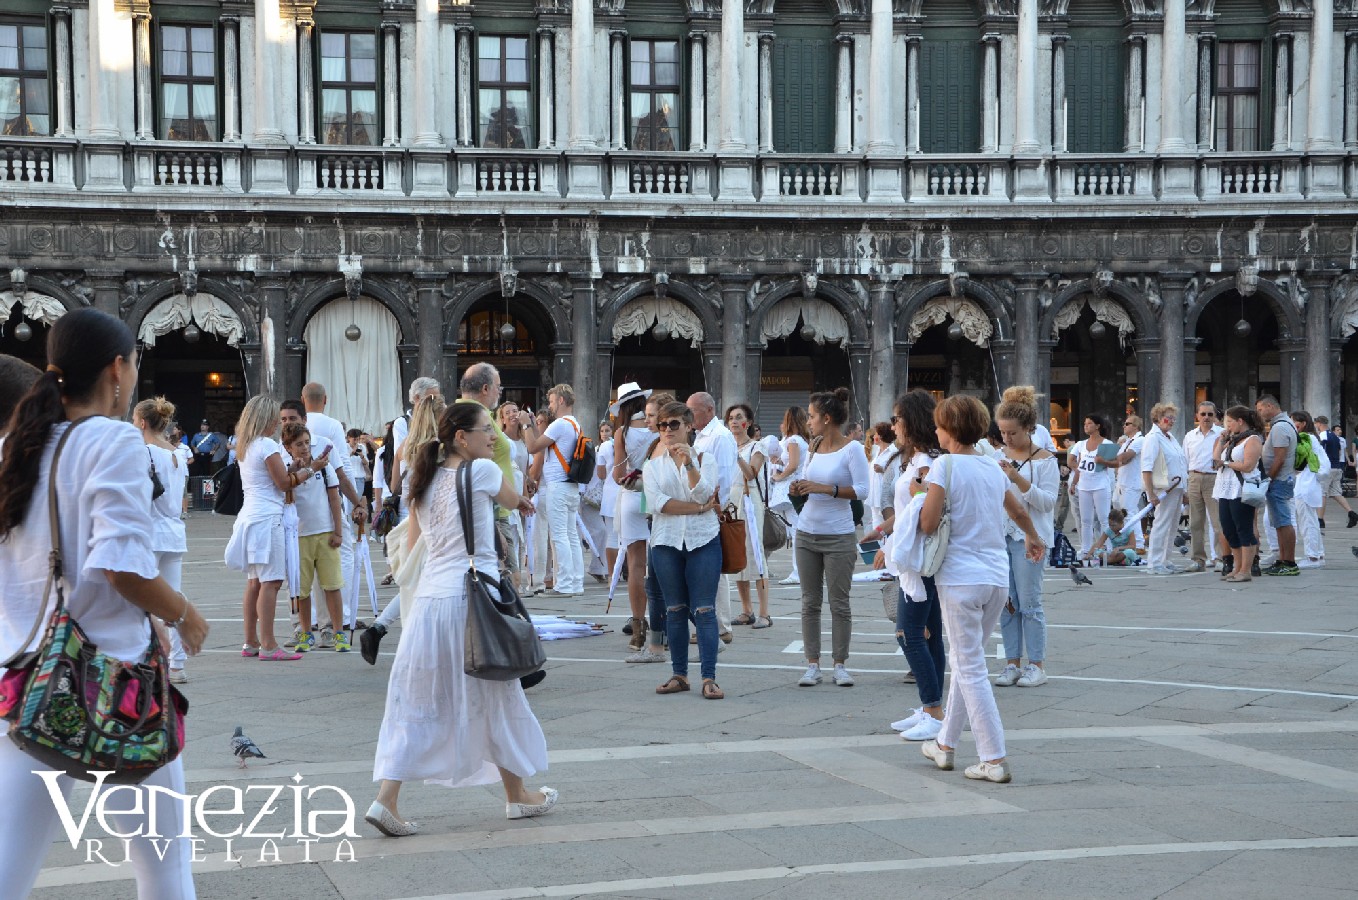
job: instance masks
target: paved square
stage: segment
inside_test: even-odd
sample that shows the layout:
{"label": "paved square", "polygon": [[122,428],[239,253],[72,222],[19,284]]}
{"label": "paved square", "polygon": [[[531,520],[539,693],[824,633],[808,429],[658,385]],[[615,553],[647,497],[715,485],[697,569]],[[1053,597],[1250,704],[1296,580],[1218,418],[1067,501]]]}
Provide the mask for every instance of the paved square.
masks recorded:
{"label": "paved square", "polygon": [[[654,695],[669,667],[625,665],[621,633],[549,644],[549,678],[528,696],[547,733],[552,769],[529,783],[558,787],[563,803],[548,818],[508,822],[498,786],[455,791],[417,784],[403,790],[401,811],[421,824],[421,835],[393,841],[359,821],[351,860],[336,861],[336,841],[276,840],[277,862],[261,838],[205,839],[195,879],[202,898],[776,897],[889,896],[1135,897],[1354,896],[1358,879],[1358,609],[1352,587],[1358,564],[1347,549],[1358,533],[1334,527],[1326,534],[1328,568],[1227,587],[1213,573],[1156,578],[1135,571],[1093,570],[1093,587],[1075,588],[1064,571],[1048,571],[1049,681],[1038,689],[998,689],[1015,775],[1010,786],[970,782],[960,772],[975,756],[968,738],[959,749],[957,771],[943,773],[887,727],[918,703],[874,584],[854,587],[853,688],[794,686],[801,664],[797,588],[773,587],[773,629],[741,629],[718,663],[726,701],[704,703],[697,694]],[[352,795],[360,817],[373,796],[372,762],[397,629],[375,668],[354,654],[315,653],[294,664],[267,666],[239,658],[241,579],[219,564],[231,520],[192,513],[184,587],[213,624],[205,653],[190,662],[188,790],[200,794],[216,784],[247,788],[245,812],[261,812],[268,786],[333,785]],[[135,897],[129,866],[107,865],[60,840],[51,853],[34,898]],[[580,602],[531,602],[533,610],[585,617],[620,628],[625,600],[605,616],[603,590],[592,583]],[[229,735],[239,723],[269,756],[241,771],[228,751]],[[108,840],[104,858],[117,863],[122,853]],[[72,801],[78,815],[89,792],[81,787]]]}

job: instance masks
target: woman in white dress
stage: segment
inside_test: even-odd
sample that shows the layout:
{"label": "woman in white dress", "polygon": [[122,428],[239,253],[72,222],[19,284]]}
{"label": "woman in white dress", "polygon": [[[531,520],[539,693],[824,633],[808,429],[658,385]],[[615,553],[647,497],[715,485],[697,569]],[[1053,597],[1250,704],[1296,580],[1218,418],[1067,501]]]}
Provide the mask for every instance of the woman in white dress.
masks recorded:
{"label": "woman in white dress", "polygon": [[374,766],[374,779],[381,785],[365,819],[384,834],[395,837],[416,833],[417,825],[400,817],[398,799],[403,782],[418,780],[455,787],[503,782],[508,819],[545,815],[556,803],[558,794],[551,787],[531,792],[522,780],[548,767],[545,738],[518,681],[490,681],[466,676],[463,667],[467,608],[463,582],[469,566],[458,501],[458,468],[472,466],[472,498],[476,566],[480,572],[498,572],[492,502],[531,515],[534,506],[516,492],[493,461],[495,435],[487,410],[476,404],[450,404],[439,421],[438,442],[427,442],[414,462],[408,483],[412,514],[406,540],[411,548],[423,533],[428,551],[418,589],[392,667]]}
{"label": "woman in white dress", "polygon": [[653,392],[641,389],[635,382],[619,386],[619,398],[611,408],[619,423],[614,440],[613,462],[609,478],[620,487],[617,497],[614,522],[621,551],[625,556],[628,573],[627,589],[630,617],[628,624],[631,631],[628,647],[634,653],[645,653],[648,629],[657,627],[653,619],[648,621],[645,582],[647,567],[647,541],[650,536],[650,526],[642,506],[642,480],[640,475],[647,452],[658,436],[648,425],[648,409],[658,408],[647,402]]}
{"label": "woman in white dress", "polygon": [[[611,426],[608,440],[601,440],[596,452],[596,478],[601,482],[599,513],[604,526],[603,531],[603,547],[605,558],[606,577],[610,577],[615,568],[619,549],[615,522],[617,499],[619,488],[612,476],[614,444]],[[604,431],[601,425],[601,436]]]}
{"label": "woman in white dress", "polygon": [[[163,490],[152,502],[153,531],[151,537],[160,575],[176,591],[181,590],[183,557],[187,550],[185,525],[180,512],[188,476],[188,468],[168,439],[167,432],[173,420],[175,406],[163,396],[137,403],[133,413],[133,424],[141,431],[146,448],[150,470],[154,470]],[[185,666],[187,655],[178,629],[170,629],[170,682],[187,683]]]}
{"label": "woman in white dress", "polygon": [[[749,625],[763,628],[771,626],[768,602],[767,560],[762,572],[758,563],[763,549],[754,545],[762,540],[765,505],[761,492],[766,478],[767,464],[761,442],[751,438],[749,433],[754,417],[753,409],[745,404],[736,404],[726,409],[725,422],[737,444],[737,463],[742,477],[733,480],[730,499],[736,506],[740,518],[746,519],[746,543],[747,567],[734,577],[743,612],[732,620],[732,625]],[[750,586],[753,581],[758,599],[757,616],[752,607]],[[747,496],[751,502],[753,518],[747,516],[745,502]]]}
{"label": "woman in white dress", "polygon": [[1311,445],[1311,451],[1319,459],[1319,470],[1313,473],[1308,466],[1296,472],[1293,502],[1298,542],[1306,557],[1305,562],[1299,562],[1300,568],[1315,568],[1325,566],[1323,537],[1320,527],[1319,513],[1323,512],[1324,496],[1321,486],[1326,482],[1331,468],[1328,456],[1316,433],[1312,416],[1306,410],[1297,410],[1289,414],[1298,434],[1298,440],[1308,440]]}
{"label": "woman in white dress", "polygon": [[611,447],[613,427],[606,419],[599,423],[596,445],[596,467],[590,482],[580,487],[579,517],[587,532],[587,543],[593,550],[585,554],[586,572],[597,582],[604,582],[612,570],[606,567],[607,550],[606,525],[603,516],[604,487],[608,472],[600,472],[599,455],[605,446]]}
{"label": "woman in white dress", "polygon": [[[301,654],[290,652],[279,646],[274,631],[277,596],[286,574],[283,511],[285,492],[314,476],[316,469],[308,466],[289,474],[283,461],[282,447],[273,437],[281,423],[279,402],[261,394],[251,399],[245,407],[235,429],[240,463],[240,474],[244,500],[225,551],[226,567],[245,572],[247,581],[243,598],[244,642],[241,652],[242,657],[256,657],[262,661],[292,661],[301,659]],[[328,456],[328,449],[313,461],[313,466],[323,468]]]}
{"label": "woman in white dress", "polygon": [[807,438],[807,413],[801,407],[793,406],[786,411],[781,425],[782,441],[782,461],[774,470],[770,478],[770,494],[768,506],[783,515],[788,522],[792,533],[792,572],[778,583],[784,585],[796,585],[800,583],[796,554],[796,534],[800,510],[803,504],[795,502],[790,495],[790,484],[801,477],[809,454]]}
{"label": "woman in white dress", "polygon": [[[25,646],[30,627],[42,616],[51,545],[47,498],[56,441],[69,428],[75,428],[63,449],[55,472],[67,608],[101,652],[126,662],[140,661],[149,646],[149,614],[170,621],[180,630],[187,652],[197,654],[209,630],[198,611],[159,575],[152,543],[151,489],[145,444],[135,428],[122,419],[138,382],[137,355],[132,333],[116,318],[88,307],[64,314],[53,327],[48,340],[48,366],[17,405],[0,456],[0,662],[38,646],[42,630]],[[115,804],[109,828],[128,835],[126,850],[141,898],[188,900],[196,896],[190,866],[194,846],[188,837],[181,798],[185,789],[182,756],[159,769]],[[55,780],[63,796],[54,803],[47,783],[33,771],[49,768],[8,740],[0,741],[0,792],[11,811],[0,820],[0,895],[28,897],[61,828],[61,816],[74,799],[75,780],[63,775]],[[155,841],[148,832],[172,839]]]}

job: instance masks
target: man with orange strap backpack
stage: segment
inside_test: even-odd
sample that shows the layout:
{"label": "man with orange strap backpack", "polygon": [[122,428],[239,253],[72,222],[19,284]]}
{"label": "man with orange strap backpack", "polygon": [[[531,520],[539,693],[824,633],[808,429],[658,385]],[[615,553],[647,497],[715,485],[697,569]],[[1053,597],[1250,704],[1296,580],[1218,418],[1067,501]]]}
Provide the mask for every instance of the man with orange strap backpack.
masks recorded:
{"label": "man with orange strap backpack", "polygon": [[538,433],[532,415],[525,411],[520,417],[523,428],[523,439],[529,453],[547,451],[537,502],[556,550],[556,568],[554,589],[548,593],[557,596],[578,596],[583,594],[584,563],[579,531],[576,526],[580,497],[579,485],[589,482],[595,466],[594,449],[573,415],[576,394],[570,385],[558,384],[548,391],[548,409],[555,418],[542,434]]}

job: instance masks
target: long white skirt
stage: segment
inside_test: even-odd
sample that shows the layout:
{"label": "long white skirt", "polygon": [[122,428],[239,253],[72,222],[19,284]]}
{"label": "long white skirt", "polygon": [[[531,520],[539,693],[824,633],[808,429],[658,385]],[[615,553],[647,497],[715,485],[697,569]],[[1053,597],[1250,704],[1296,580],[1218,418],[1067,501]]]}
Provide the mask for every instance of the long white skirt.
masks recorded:
{"label": "long white skirt", "polygon": [[423,781],[455,787],[499,782],[498,766],[525,778],[548,767],[546,739],[518,681],[496,682],[468,677],[463,671],[466,606],[460,582],[452,595],[433,597],[424,592],[417,598],[403,629],[390,676],[384,717],[379,735],[374,767],[374,780]]}

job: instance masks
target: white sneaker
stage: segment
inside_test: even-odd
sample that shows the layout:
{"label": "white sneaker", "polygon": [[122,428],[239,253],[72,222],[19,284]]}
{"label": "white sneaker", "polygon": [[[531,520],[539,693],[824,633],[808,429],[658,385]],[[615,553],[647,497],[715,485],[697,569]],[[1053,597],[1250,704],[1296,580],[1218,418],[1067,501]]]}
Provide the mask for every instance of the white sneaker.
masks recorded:
{"label": "white sneaker", "polygon": [[795,572],[777,582],[781,585],[799,585],[800,581],[799,577]]}
{"label": "white sneaker", "polygon": [[933,761],[940,770],[951,771],[954,767],[954,750],[944,750],[937,745],[936,739],[929,739],[922,744],[922,751],[923,755]]}
{"label": "white sneaker", "polygon": [[1006,760],[998,763],[981,762],[965,769],[964,774],[968,779],[989,781],[996,783],[1009,783],[1011,779],[1011,773]]}
{"label": "white sneaker", "polygon": [[931,716],[926,716],[911,729],[901,734],[903,740],[912,742],[932,740],[936,739],[941,731],[942,721],[935,719]]}
{"label": "white sneaker", "polygon": [[854,686],[854,680],[844,664],[836,664],[834,668],[833,680],[836,686],[840,686],[847,687]]}
{"label": "white sneaker", "polygon": [[996,678],[995,685],[1004,687],[1013,686],[1019,679],[1021,672],[1018,666],[1013,664],[1007,664],[1000,674]]}
{"label": "white sneaker", "polygon": [[797,686],[814,686],[819,684],[823,681],[819,664],[810,664],[799,681]]}
{"label": "white sneaker", "polygon": [[1035,687],[1046,683],[1048,679],[1043,668],[1030,663],[1023,667],[1022,673],[1015,684],[1022,687]]}
{"label": "white sneaker", "polygon": [[1298,560],[1297,565],[1299,569],[1319,568],[1324,566],[1324,562],[1322,559],[1314,558],[1307,558]]}
{"label": "white sneaker", "polygon": [[922,708],[915,708],[910,715],[901,720],[891,723],[892,730],[899,732],[903,732],[909,730],[917,724],[924,718],[933,718],[925,713]]}

